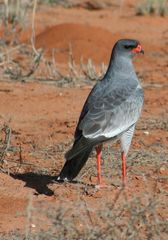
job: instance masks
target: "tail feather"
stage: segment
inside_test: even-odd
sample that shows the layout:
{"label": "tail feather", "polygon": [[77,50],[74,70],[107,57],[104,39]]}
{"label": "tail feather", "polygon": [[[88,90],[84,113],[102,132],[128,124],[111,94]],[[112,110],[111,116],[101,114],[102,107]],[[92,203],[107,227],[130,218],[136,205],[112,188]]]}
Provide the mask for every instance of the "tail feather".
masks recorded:
{"label": "tail feather", "polygon": [[73,180],[78,174],[82,168],[85,164],[91,152],[93,147],[92,146],[88,146],[84,151],[79,152],[75,155],[73,155],[73,157],[70,156],[71,154],[70,155],[71,149],[66,156],[67,161],[65,162],[64,166],[59,175],[57,179],[58,180],[65,180],[65,179],[69,181]]}
{"label": "tail feather", "polygon": [[70,160],[74,157],[81,154],[83,152],[84,154],[85,150],[87,153],[87,151],[91,146],[91,145],[93,146],[94,145],[94,141],[91,141],[83,137],[81,137],[81,138],[75,141],[72,148],[65,154],[66,161],[67,160],[69,161]]}

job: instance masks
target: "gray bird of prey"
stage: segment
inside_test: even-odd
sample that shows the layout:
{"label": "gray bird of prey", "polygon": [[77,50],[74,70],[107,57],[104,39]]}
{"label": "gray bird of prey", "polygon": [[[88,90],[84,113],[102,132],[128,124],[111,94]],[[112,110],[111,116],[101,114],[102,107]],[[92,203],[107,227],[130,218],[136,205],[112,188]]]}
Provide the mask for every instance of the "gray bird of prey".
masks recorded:
{"label": "gray bird of prey", "polygon": [[135,125],[140,116],[140,115],[144,100],[143,91],[137,76],[132,62],[132,58],[139,53],[144,53],[139,41],[130,39],[122,39],[117,41],[113,48],[109,65],[106,73],[102,80],[98,81],[91,91],[82,109],[75,132],[73,146],[65,155],[66,161],[57,179],[59,181],[72,181],[78,174],[85,164],[90,154],[94,148],[96,148],[97,156],[97,170],[98,184],[102,184],[101,177],[101,151],[103,142],[112,141],[119,139],[121,144],[122,174],[123,185],[126,185],[126,157],[131,143],[135,128]]}

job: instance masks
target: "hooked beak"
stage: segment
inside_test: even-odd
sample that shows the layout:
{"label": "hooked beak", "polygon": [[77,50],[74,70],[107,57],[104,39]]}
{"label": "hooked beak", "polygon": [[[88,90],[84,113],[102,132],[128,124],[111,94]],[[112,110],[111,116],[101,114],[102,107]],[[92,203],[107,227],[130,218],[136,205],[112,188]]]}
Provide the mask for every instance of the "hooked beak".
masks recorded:
{"label": "hooked beak", "polygon": [[133,53],[140,53],[144,54],[144,50],[142,48],[140,44],[138,44],[137,47],[132,50]]}

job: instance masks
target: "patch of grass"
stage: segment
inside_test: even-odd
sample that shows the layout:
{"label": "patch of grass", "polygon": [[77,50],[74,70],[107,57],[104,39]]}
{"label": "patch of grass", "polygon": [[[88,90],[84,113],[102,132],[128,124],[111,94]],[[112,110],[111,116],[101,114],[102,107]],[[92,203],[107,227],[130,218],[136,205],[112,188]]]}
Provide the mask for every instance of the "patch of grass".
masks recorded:
{"label": "patch of grass", "polygon": [[26,0],[4,0],[2,4],[2,2],[1,0],[0,7],[0,22],[3,27],[3,35],[1,41],[3,40],[5,43],[10,41],[13,44],[17,44],[19,41],[19,35],[24,28],[27,24],[28,19],[27,18],[28,9],[31,8],[32,1]]}
{"label": "patch of grass", "polygon": [[[66,69],[63,74],[57,65],[55,58],[55,51],[53,50],[52,58],[49,59],[45,57],[42,49],[38,49],[34,50],[34,49],[31,45],[27,45],[23,44],[15,47],[10,47],[6,45],[0,45],[0,52],[1,50],[0,59],[0,67],[3,72],[3,79],[7,79],[23,81],[38,81],[48,83],[53,83],[60,87],[67,86],[94,84],[105,72],[107,67],[104,64],[100,65],[99,70],[97,70],[92,60],[90,58],[86,64],[83,63],[82,58],[80,66],[75,63],[71,47],[67,53],[69,58]],[[18,57],[23,60],[18,60]]]}
{"label": "patch of grass", "polygon": [[[4,165],[8,165],[6,160],[5,159],[6,156],[9,148],[10,146],[11,134],[11,130],[9,126],[5,124],[1,127],[0,128],[0,132],[1,136],[0,141],[0,171],[2,171],[7,172],[4,169]],[[8,169],[8,166],[7,167]],[[7,171],[8,173],[8,170]]]}
{"label": "patch of grass", "polygon": [[64,0],[65,1],[59,0],[41,0],[38,2],[42,3],[53,4],[61,4],[61,2],[67,2]]}
{"label": "patch of grass", "polygon": [[60,5],[64,7],[65,8],[81,7],[85,9],[93,11],[98,10],[104,9],[108,8],[112,6],[118,7],[118,1],[102,0],[104,1],[98,0],[81,1],[65,0],[41,0],[38,2],[48,4],[54,5],[52,4],[59,5]]}
{"label": "patch of grass", "polygon": [[56,5],[60,5],[64,7],[68,7],[66,8],[72,7],[72,1],[68,0],[40,0],[39,2],[43,4],[43,3],[47,4],[51,4],[51,5],[55,4]]}
{"label": "patch of grass", "polygon": [[158,15],[163,17],[167,15],[168,13],[168,1],[166,0],[145,0],[145,2],[141,4],[140,3],[136,9],[136,15],[142,16],[143,15]]}

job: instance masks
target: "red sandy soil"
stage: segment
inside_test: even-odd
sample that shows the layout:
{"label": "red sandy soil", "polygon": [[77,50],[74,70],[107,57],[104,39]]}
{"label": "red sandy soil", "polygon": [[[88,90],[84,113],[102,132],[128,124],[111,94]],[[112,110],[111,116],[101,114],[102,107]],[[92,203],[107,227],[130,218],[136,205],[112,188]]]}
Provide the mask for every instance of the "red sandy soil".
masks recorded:
{"label": "red sandy soil", "polygon": [[[168,116],[167,104],[168,100],[168,61],[167,54],[168,34],[167,17],[149,16],[135,16],[135,1],[123,1],[124,3],[120,9],[117,5],[110,8],[97,11],[90,11],[79,7],[67,9],[60,7],[40,6],[36,16],[36,48],[44,48],[47,57],[51,56],[52,48],[56,49],[56,59],[58,64],[67,64],[69,43],[71,44],[75,61],[78,65],[82,57],[85,62],[90,58],[98,65],[102,63],[108,64],[113,44],[119,38],[132,38],[139,39],[146,52],[145,56],[139,56],[135,61],[136,68],[142,80],[145,92],[145,104],[141,119],[138,124],[132,146],[130,151],[149,152],[156,156],[162,152],[164,157],[163,163],[158,159],[157,172],[150,158],[151,164],[129,167],[128,180],[129,186],[127,198],[131,199],[138,195],[142,197],[147,190],[152,196],[159,193],[155,192],[154,179],[161,177],[165,180],[158,182],[159,190],[168,190],[167,179],[168,173],[166,160],[167,158],[168,128],[158,124],[167,124]],[[98,198],[102,203],[107,199],[112,202],[118,190],[113,186],[109,189],[104,189],[89,195],[82,195],[82,191],[79,192],[75,184],[64,185],[52,184],[53,176],[57,175],[64,162],[63,154],[68,149],[73,138],[73,134],[81,108],[90,90],[90,86],[67,88],[59,88],[53,85],[30,82],[23,83],[19,82],[1,82],[0,89],[0,112],[1,122],[9,125],[12,129],[11,142],[12,150],[9,150],[5,159],[5,169],[9,168],[10,176],[0,172],[0,234],[18,230],[25,231],[28,219],[26,210],[32,197],[33,205],[40,208],[42,202],[45,210],[50,204],[54,206],[62,201],[64,197],[72,201],[79,197],[84,199],[87,204],[99,209]],[[109,184],[120,181],[120,168],[112,180],[104,175],[104,181]],[[159,214],[164,219],[168,219],[168,213],[166,209],[160,207]],[[25,42],[29,40],[30,31],[22,33],[21,41]],[[95,178],[87,176],[82,180],[95,184]],[[147,185],[142,175],[137,173],[142,172],[147,173]],[[24,174],[32,172],[36,175],[32,178]],[[152,127],[152,120],[158,120],[157,124]],[[44,173],[41,179],[35,174]],[[166,239],[164,232],[160,239]],[[164,194],[162,201],[166,201]],[[147,121],[147,127],[143,126]],[[163,196],[158,195],[159,199]]]}

